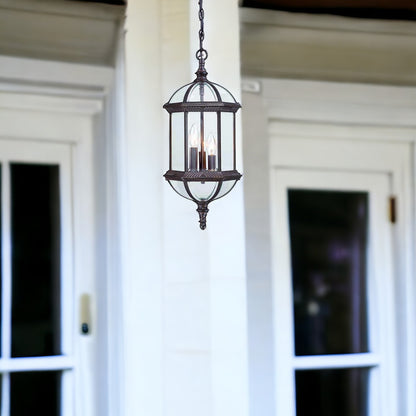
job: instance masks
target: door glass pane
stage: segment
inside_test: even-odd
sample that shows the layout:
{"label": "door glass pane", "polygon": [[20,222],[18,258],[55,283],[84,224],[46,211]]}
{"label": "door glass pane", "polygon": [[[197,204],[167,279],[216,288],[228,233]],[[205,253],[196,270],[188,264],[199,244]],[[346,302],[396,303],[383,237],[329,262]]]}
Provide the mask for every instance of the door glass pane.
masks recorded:
{"label": "door glass pane", "polygon": [[326,416],[368,416],[368,396],[369,370],[366,368],[351,368],[353,369],[319,370],[296,371],[296,416],[309,416],[313,415]]}
{"label": "door glass pane", "polygon": [[11,222],[12,244],[12,357],[56,355],[60,353],[60,209],[59,186],[59,167],[55,166],[17,163],[11,165]]}
{"label": "door glass pane", "polygon": [[366,295],[367,291],[366,282],[368,210],[368,194],[363,192],[344,192],[309,190],[288,190],[291,251],[295,333],[295,355],[312,355],[352,353],[368,352]]}
{"label": "door glass pane", "polygon": [[50,372],[33,372],[11,373],[10,378],[10,416],[26,416],[30,415],[57,416],[60,414],[60,388],[61,372],[52,371]]}

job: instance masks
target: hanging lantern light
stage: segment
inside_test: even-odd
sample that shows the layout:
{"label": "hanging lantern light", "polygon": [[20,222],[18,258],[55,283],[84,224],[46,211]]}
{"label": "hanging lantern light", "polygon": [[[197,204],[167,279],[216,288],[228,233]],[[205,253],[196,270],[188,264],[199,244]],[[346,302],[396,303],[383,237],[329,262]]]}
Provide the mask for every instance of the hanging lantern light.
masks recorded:
{"label": "hanging lantern light", "polygon": [[164,106],[169,114],[169,170],[163,175],[175,191],[183,197],[195,202],[198,208],[200,228],[205,229],[209,203],[228,194],[242,175],[236,169],[236,113],[242,107],[227,89],[208,80],[205,62],[208,57],[207,51],[203,48],[204,32],[204,19],[203,0],[199,0],[199,15],[200,25],[199,36],[200,46],[196,54],[199,65],[194,81],[178,89]]}

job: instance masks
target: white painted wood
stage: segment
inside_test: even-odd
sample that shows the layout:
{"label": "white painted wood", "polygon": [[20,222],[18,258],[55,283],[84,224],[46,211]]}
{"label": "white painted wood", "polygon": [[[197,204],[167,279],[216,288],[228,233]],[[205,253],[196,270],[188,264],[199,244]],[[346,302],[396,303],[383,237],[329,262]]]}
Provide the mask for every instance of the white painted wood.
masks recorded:
{"label": "white painted wood", "polygon": [[1,412],[1,416],[9,416],[10,414],[10,374],[6,373],[2,376],[2,395]]}
{"label": "white painted wood", "polygon": [[[249,412],[248,386],[247,317],[246,310],[247,306],[245,249],[244,198],[243,184],[239,182],[228,196],[213,203],[208,216],[207,229],[208,246],[207,251],[209,268],[210,294],[211,345],[213,410],[212,415],[219,416],[237,415],[246,416]],[[241,95],[238,1],[211,0],[204,3],[205,13],[206,47],[210,54],[207,64],[208,78],[223,85],[233,93],[238,101]],[[237,168],[243,172],[241,112],[237,120]],[[192,51],[196,49],[197,32],[194,28],[197,21],[197,2],[191,1],[193,6],[192,23]],[[192,54],[193,69],[195,62]]]}
{"label": "white painted wood", "polygon": [[[106,216],[100,216],[102,222],[97,221],[97,228],[98,240],[103,242],[101,249],[97,247],[97,256],[100,260],[105,256],[106,262],[98,261],[96,274],[102,277],[97,283],[98,290],[106,293],[106,298],[97,298],[97,313],[101,318],[98,323],[97,330],[101,337],[99,343],[106,346],[101,359],[107,363],[107,367],[99,365],[100,377],[106,377],[107,381],[96,395],[98,414],[117,416],[124,413],[123,406],[124,378],[123,342],[124,330],[122,322],[122,297],[123,289],[120,281],[123,271],[123,266],[121,260],[121,202],[122,189],[120,155],[125,136],[124,116],[125,108],[124,83],[124,30],[120,28],[119,34],[114,84],[106,100],[104,111],[99,120],[95,135],[96,147],[96,175],[95,186],[106,190],[105,194],[97,198],[97,205],[106,205]],[[105,147],[101,144],[105,139]],[[104,395],[108,400],[102,400]],[[117,379],[117,383],[112,382]]]}
{"label": "white painted wood", "polygon": [[7,165],[7,159],[3,158],[1,162],[1,175],[2,173],[1,190],[2,218],[1,217],[2,229],[2,301],[2,318],[1,322],[2,340],[2,357],[9,358],[11,354],[11,316],[12,284],[11,257],[11,200],[10,177],[10,171]]}
{"label": "white painted wood", "polygon": [[[273,273],[272,287],[273,295],[274,347],[275,359],[274,363],[275,383],[275,416],[285,415],[290,416],[295,416],[295,391],[294,387],[295,379],[291,361],[294,351],[293,326],[293,317],[290,312],[293,307],[293,297],[291,281],[290,253],[289,238],[288,205],[286,201],[286,188],[283,181],[273,174],[270,181],[271,205],[270,209],[271,213],[272,244],[271,248]],[[279,230],[279,239],[273,230]],[[280,213],[273,212],[274,206]]]}
{"label": "white painted wood", "polygon": [[65,90],[67,95],[72,94],[73,97],[87,94],[102,94],[111,87],[114,72],[114,68],[82,64],[78,64],[55,61],[47,61],[39,59],[32,59],[21,57],[0,56],[0,79],[2,82],[2,87],[14,91],[17,86],[20,92],[28,93],[34,89],[48,88],[49,95],[57,95],[56,89],[61,89]]}
{"label": "white painted wood", "polygon": [[122,273],[120,277],[123,293],[123,308],[122,312],[123,338],[122,348],[124,377],[123,408],[125,416],[144,414],[162,416],[165,411],[163,373],[163,271],[162,228],[161,218],[163,205],[162,196],[162,179],[163,131],[161,81],[161,2],[134,1],[128,4],[125,30],[125,134],[120,145],[120,179],[123,183],[120,202],[121,230],[121,253]]}
{"label": "white painted wood", "polygon": [[[267,173],[265,159],[273,166],[298,167],[313,169],[358,170],[362,172],[388,172],[392,180],[391,190],[397,196],[400,219],[393,229],[395,287],[395,302],[398,349],[396,359],[396,369],[400,386],[399,415],[413,416],[416,408],[414,395],[416,366],[415,361],[415,327],[413,319],[415,312],[414,262],[413,249],[415,231],[414,220],[414,197],[413,173],[414,157],[411,150],[416,138],[414,119],[411,115],[414,102],[414,88],[304,81],[259,79],[261,86],[261,95],[245,94],[246,116],[245,127],[248,150],[245,155],[246,173],[255,179],[246,182],[247,191],[249,244],[253,251],[249,277],[252,288],[256,274],[262,276],[262,282],[256,283],[256,295],[262,298],[249,301],[255,308],[248,314],[259,314],[260,305],[267,305],[267,291],[260,292],[260,287],[268,288],[267,255],[270,239],[268,228],[268,193],[259,184],[267,183],[266,178]],[[270,351],[267,334],[261,348],[270,366],[275,359]],[[377,378],[372,374],[371,395],[377,397]],[[263,312],[261,326],[264,331],[270,323]],[[261,414],[274,414],[270,404]],[[409,116],[402,118],[399,113],[402,107]],[[252,401],[258,402],[261,395],[257,392]],[[251,365],[257,365],[258,359],[251,358]],[[266,388],[270,389],[273,384],[269,379]],[[336,159],[328,157],[329,153],[337,155]],[[373,402],[382,400],[380,394]],[[353,112],[344,112],[353,107]],[[258,323],[253,322],[254,328],[258,327]],[[270,153],[268,138],[270,134]],[[314,152],[315,158],[309,157]]]}
{"label": "white painted wood", "polygon": [[[2,356],[9,359],[11,352],[11,228],[11,219],[10,176],[10,172],[4,161],[1,164],[1,193],[2,215],[1,221],[2,225],[2,254],[1,252],[2,260],[2,317],[1,321],[2,343]],[[7,373],[2,375],[2,389],[1,416],[8,416],[10,408],[10,377]]]}
{"label": "white painted wood", "polygon": [[[2,414],[9,414],[10,398],[10,373],[18,371],[58,371],[66,369],[73,369],[75,365],[73,354],[73,338],[72,329],[74,325],[73,318],[74,314],[73,285],[74,280],[72,267],[73,261],[72,244],[72,219],[71,150],[69,144],[36,143],[19,140],[7,140],[0,137],[0,162],[2,169],[2,226],[3,230],[2,237],[2,261],[3,267],[2,292],[3,316],[1,328],[2,332],[2,356],[0,360],[0,370],[3,382],[2,395]],[[61,263],[60,278],[61,276],[60,309],[61,345],[62,351],[67,356],[62,356],[27,358],[11,358],[11,288],[12,284],[11,265],[11,227],[10,166],[12,162],[46,163],[59,166],[59,179],[60,198],[61,250],[60,255]],[[63,381],[62,387],[62,416],[71,416],[73,399],[72,386]]]}
{"label": "white painted wood", "polygon": [[[63,416],[69,416],[75,413],[95,415],[96,394],[101,391],[108,377],[104,376],[99,378],[96,369],[98,365],[106,372],[106,351],[98,348],[96,333],[96,315],[93,307],[92,333],[87,337],[81,335],[78,323],[78,300],[81,293],[89,293],[94,299],[95,293],[95,272],[93,202],[95,194],[92,184],[92,168],[94,164],[92,156],[93,118],[102,108],[100,95],[88,93],[88,88],[85,89],[86,94],[77,95],[81,87],[76,88],[69,94],[73,82],[65,87],[66,94],[61,93],[65,80],[58,86],[51,98],[41,88],[35,96],[32,91],[24,92],[25,81],[16,79],[9,86],[7,97],[20,96],[20,100],[5,100],[0,108],[0,145],[3,149],[2,156],[13,154],[13,150],[23,138],[26,144],[21,151],[20,157],[28,161],[48,163],[56,163],[56,149],[63,148],[67,149],[66,158],[62,161],[61,189],[66,189],[62,196],[62,226],[69,230],[63,237],[62,275],[64,279],[62,285],[62,325],[67,330],[63,335],[63,351],[73,357],[73,367],[71,371],[66,371],[63,377],[62,386],[66,393],[62,403]],[[105,91],[106,85],[101,85],[100,90]],[[17,91],[12,88],[16,85],[20,86]],[[35,74],[33,82],[38,81]],[[75,228],[71,225],[74,219]],[[52,83],[48,88],[54,88]]]}
{"label": "white painted wood", "polygon": [[312,81],[305,81],[270,79],[261,80],[263,96],[268,104],[267,109],[270,119],[312,123],[331,124],[366,126],[389,128],[415,128],[414,118],[416,89],[412,87],[377,86],[366,84],[359,84]]}
{"label": "white painted wood", "polygon": [[[118,206],[120,199],[106,192],[110,174],[98,161],[107,158],[111,160],[113,152],[108,149],[95,153],[106,140],[121,136],[123,128],[114,133],[101,126],[110,124],[115,115],[121,120],[121,112],[108,110],[107,120],[101,116],[108,108],[103,105],[113,88],[114,69],[109,67],[34,59],[0,56],[0,140],[13,141],[25,139],[34,145],[48,143],[61,143],[72,147],[70,166],[71,181],[73,182],[71,202],[65,201],[65,209],[74,209],[74,263],[65,267],[68,272],[73,264],[74,283],[67,281],[65,302],[70,303],[75,313],[65,315],[66,324],[70,331],[65,342],[66,348],[74,356],[74,369],[64,372],[62,387],[69,393],[62,401],[63,415],[84,414],[121,415],[119,393],[114,387],[109,374],[110,366],[117,369],[117,385],[122,389],[120,362],[122,355],[119,345],[122,345],[120,306],[112,309],[113,325],[107,327],[105,313],[97,317],[98,307],[109,299],[116,305],[110,286],[119,285],[121,272],[111,274],[104,266],[99,282],[109,279],[111,285],[98,286],[100,298],[96,298],[96,263],[105,258],[118,263],[120,257],[116,240],[112,250],[102,257],[96,239],[95,218],[108,217],[100,226],[100,243],[107,244],[108,238],[106,221],[118,221],[118,213],[108,211],[106,206]],[[69,30],[71,18],[79,20],[72,28],[80,24],[79,17],[101,21],[100,26],[118,28],[119,13],[116,20],[109,7],[102,6],[109,11],[107,16],[90,5],[85,8],[81,5],[79,9],[68,2],[59,2],[65,10]],[[79,294],[87,292],[93,299],[92,308],[93,318],[91,327],[92,333],[87,337],[80,335],[78,307]],[[15,11],[22,12],[33,11],[30,2],[17,1],[10,7]],[[52,18],[55,13],[60,13],[60,6],[48,1],[39,4],[41,10],[49,10]],[[105,194],[108,200],[96,210],[94,200]],[[104,180],[99,183],[93,182],[93,173]],[[121,100],[112,105],[119,111]],[[108,402],[119,402],[110,409]],[[39,23],[35,15],[33,25]],[[64,38],[58,35],[57,43]],[[0,9],[5,4],[8,0],[3,0]],[[104,37],[101,42],[105,42],[110,38]],[[76,51],[67,51],[69,56]],[[40,53],[37,58],[46,57]],[[42,37],[42,29],[37,34]]]}
{"label": "white painted wood", "polygon": [[[160,107],[179,86],[191,81],[198,64],[194,57],[198,41],[197,2],[186,0],[164,0],[153,2],[132,2],[128,4],[126,42],[126,136],[120,148],[122,191],[122,225],[121,230],[123,277],[125,384],[124,406],[126,415],[144,414],[178,416],[198,414],[202,416],[244,415],[248,412],[247,391],[244,238],[242,188],[236,189],[224,199],[215,203],[209,213],[207,231],[199,230],[196,205],[177,196],[161,176],[167,168],[167,113]],[[239,97],[239,67],[237,2],[206,1],[206,46],[210,53],[208,68],[210,79],[223,84]],[[233,34],[224,38],[224,31]]]}
{"label": "white painted wood", "polygon": [[308,15],[267,10],[257,10],[243,7],[240,12],[241,29],[242,72],[246,75],[274,78],[289,78],[318,79],[330,81],[415,85],[416,79],[415,75],[416,59],[414,35],[416,31],[414,22],[406,22],[358,19],[335,16]]}
{"label": "white painted wood", "polygon": [[74,361],[73,357],[67,356],[47,356],[43,357],[32,357],[24,358],[2,359],[0,361],[0,372],[13,372],[36,371],[57,371],[65,369],[72,369],[74,366]]}
{"label": "white painted wood", "polygon": [[0,108],[26,110],[24,111],[53,112],[58,112],[66,114],[76,114],[92,116],[101,112],[102,110],[102,100],[84,98],[82,99],[55,97],[43,96],[28,94],[21,94],[2,92],[0,94]]}
{"label": "white painted wood", "polygon": [[330,355],[318,356],[294,356],[292,365],[294,369],[299,370],[324,369],[338,368],[339,369],[345,368],[372,367],[379,366],[382,361],[382,357],[380,355],[372,353],[363,353],[359,354]]}
{"label": "white painted wood", "polygon": [[0,55],[33,57],[39,59],[67,61],[112,66],[114,57],[114,47],[119,23],[123,16],[124,7],[111,6],[99,4],[89,5],[81,3],[43,0],[37,3],[37,7],[25,0],[18,0],[14,1],[2,0],[0,4]]}

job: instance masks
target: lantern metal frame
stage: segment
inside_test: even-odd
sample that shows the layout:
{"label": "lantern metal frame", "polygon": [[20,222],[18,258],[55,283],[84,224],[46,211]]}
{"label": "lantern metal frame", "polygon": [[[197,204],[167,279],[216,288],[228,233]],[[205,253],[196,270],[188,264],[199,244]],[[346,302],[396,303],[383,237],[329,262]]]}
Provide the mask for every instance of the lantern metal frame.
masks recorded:
{"label": "lantern metal frame", "polygon": [[[209,203],[224,196],[230,192],[236,183],[243,176],[236,170],[236,113],[241,107],[232,94],[224,87],[208,80],[205,62],[208,57],[207,51],[203,48],[204,32],[204,17],[203,0],[198,0],[200,27],[199,33],[200,47],[196,53],[196,57],[199,62],[199,67],[194,81],[178,89],[163,107],[169,114],[169,170],[163,175],[175,191],[180,195],[195,202],[198,208],[200,228],[205,229]],[[189,116],[193,113],[200,113],[200,140],[201,152],[199,167],[191,169],[188,156],[189,150]],[[205,120],[205,113],[216,113],[216,127],[217,141],[215,165],[214,169],[207,169],[205,149],[206,144],[204,130]],[[183,160],[183,170],[173,169],[172,155],[173,151],[173,114],[183,113],[183,147],[184,151]],[[232,170],[222,170],[222,163],[223,155],[221,143],[223,138],[222,117],[223,113],[232,113],[232,128]],[[195,182],[206,183],[216,183],[216,187],[207,199],[199,197],[190,189],[190,185]],[[199,87],[199,101],[189,101],[191,94]],[[182,183],[186,192],[185,196],[174,187],[176,182]],[[205,101],[207,89],[216,100]],[[223,184],[229,181],[235,181],[229,188],[224,191]],[[183,89],[184,93],[181,100],[175,101],[177,94]],[[223,95],[227,96],[228,100],[223,100]]]}

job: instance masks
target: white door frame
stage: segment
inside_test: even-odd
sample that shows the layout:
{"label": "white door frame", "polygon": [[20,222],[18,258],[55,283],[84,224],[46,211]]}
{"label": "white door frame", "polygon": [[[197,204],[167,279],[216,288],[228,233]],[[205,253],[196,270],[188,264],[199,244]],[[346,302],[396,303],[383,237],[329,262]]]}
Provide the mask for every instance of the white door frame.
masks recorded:
{"label": "white door frame", "polygon": [[[29,141],[33,143],[59,143],[67,145],[71,153],[72,208],[73,222],[73,286],[74,293],[73,302],[74,324],[72,329],[74,341],[75,413],[79,415],[91,415],[120,414],[115,408],[119,402],[117,388],[111,389],[108,380],[120,380],[120,375],[110,371],[122,368],[120,355],[113,355],[110,366],[109,351],[116,349],[122,338],[122,326],[109,325],[110,319],[120,319],[118,292],[113,287],[114,275],[120,275],[113,265],[117,263],[117,254],[107,248],[118,239],[109,234],[116,228],[104,226],[118,221],[113,214],[118,201],[107,194],[113,190],[117,174],[112,175],[113,163],[106,161],[115,127],[106,100],[113,85],[114,70],[110,68],[0,56],[0,140]],[[79,299],[82,294],[91,294],[91,335],[81,335],[80,327],[81,321]],[[98,208],[97,203],[105,200]]]}
{"label": "white door frame", "polygon": [[[268,257],[260,253],[263,264],[256,263],[256,253],[248,254],[248,278],[250,365],[251,377],[254,381],[251,387],[252,412],[258,411],[261,394],[254,384],[264,371],[264,366],[276,360],[272,338],[268,336],[267,344],[262,347],[269,355],[259,359],[258,348],[251,339],[259,341],[257,316],[263,319],[261,331],[267,326],[272,332],[273,324],[267,321],[267,312],[255,297],[263,297],[262,305],[271,302],[270,297],[262,287],[270,287],[271,271],[271,260],[269,169],[275,167],[303,166],[313,168],[321,166],[336,167],[336,162],[326,157],[326,146],[332,146],[357,168],[363,171],[390,171],[396,179],[392,184],[393,192],[398,198],[398,222],[395,227],[394,248],[398,260],[395,274],[401,278],[396,298],[400,319],[397,323],[401,348],[398,352],[399,360],[398,368],[403,396],[398,398],[402,406],[400,414],[408,416],[415,415],[416,403],[413,394],[416,384],[416,362],[414,354],[416,344],[415,305],[416,294],[414,280],[415,263],[412,256],[415,236],[414,213],[415,191],[413,183],[416,133],[416,88],[295,80],[263,79],[247,79],[243,82],[245,114],[244,124],[245,156],[244,164],[246,177],[250,175],[252,180],[245,181],[248,240],[262,238],[263,250],[268,247]],[[362,141],[383,143],[387,155],[395,148],[412,149],[401,151],[387,167],[383,155],[379,158],[374,153],[371,167],[355,156],[360,153],[360,145]],[[325,146],[322,150],[320,161],[307,158],[308,146],[313,146],[314,139],[325,139]],[[262,278],[262,282],[255,281],[255,271],[265,269],[264,263],[269,263],[269,269]],[[275,404],[269,402],[267,408],[261,409],[262,414],[275,415]],[[269,373],[267,391],[274,390],[275,376]],[[353,153],[342,147],[342,141],[349,143],[354,142],[356,147]],[[260,219],[259,211],[269,213]]]}
{"label": "white door frame", "polygon": [[[324,165],[321,169],[297,169],[279,168],[273,169],[271,183],[273,244],[274,276],[273,289],[274,295],[275,349],[277,357],[276,364],[276,415],[295,415],[294,371],[298,369],[313,369],[367,367],[372,368],[371,374],[369,403],[372,414],[379,416],[397,414],[397,387],[395,342],[396,338],[394,296],[394,276],[392,267],[391,236],[391,225],[386,215],[386,209],[390,192],[390,179],[388,173],[365,173],[339,170],[327,169]],[[294,333],[292,313],[293,309],[288,206],[287,188],[298,189],[360,191],[369,192],[369,246],[368,293],[370,341],[369,353],[317,356],[294,356]],[[314,151],[310,147],[309,156],[313,159]],[[327,153],[328,158],[334,155]]]}

